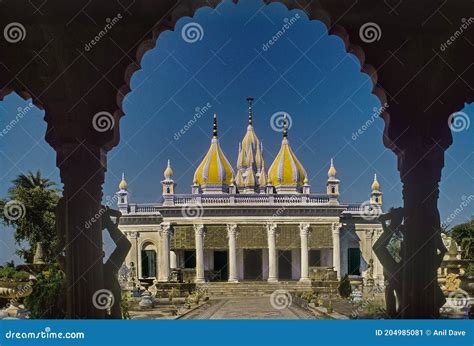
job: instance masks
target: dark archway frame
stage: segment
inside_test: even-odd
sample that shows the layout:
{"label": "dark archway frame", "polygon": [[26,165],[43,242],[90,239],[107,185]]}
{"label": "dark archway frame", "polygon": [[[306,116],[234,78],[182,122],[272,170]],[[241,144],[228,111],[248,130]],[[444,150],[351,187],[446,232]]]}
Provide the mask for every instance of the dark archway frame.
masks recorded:
{"label": "dark archway frame", "polygon": [[[155,46],[157,38],[164,31],[173,29],[180,18],[193,15],[202,6],[216,7],[221,1],[213,0],[154,1],[136,0],[126,4],[115,0],[103,1],[80,0],[67,4],[59,0],[45,2],[5,0],[0,5],[0,24],[2,28],[9,23],[22,22],[27,34],[24,40],[16,43],[2,43],[0,54],[0,100],[13,90],[25,98],[32,98],[35,105],[44,109],[48,128],[46,139],[57,152],[57,163],[64,186],[64,195],[59,212],[62,226],[59,230],[65,255],[68,284],[68,317],[73,318],[103,318],[106,314],[92,305],[92,294],[103,287],[102,244],[101,225],[95,224],[86,231],[82,225],[100,210],[107,152],[119,143],[119,119],[123,115],[122,101],[130,89],[131,76],[139,69],[142,56]],[[437,206],[438,186],[444,161],[444,152],[453,140],[447,123],[449,115],[462,109],[466,102],[472,102],[473,90],[472,46],[466,36],[462,37],[446,51],[439,50],[439,44],[446,40],[467,13],[472,13],[472,5],[462,0],[439,3],[428,0],[394,3],[371,0],[306,0],[292,1],[265,1],[265,5],[278,2],[290,9],[302,9],[311,20],[319,20],[326,24],[329,33],[341,37],[347,51],[359,59],[362,71],[370,76],[373,86],[372,91],[388,109],[382,115],[385,122],[383,143],[397,155],[406,214],[408,264],[403,268],[404,293],[402,318],[435,318],[439,316],[439,306],[435,299],[438,288],[436,281],[436,245],[440,230]],[[82,47],[93,38],[104,21],[118,13],[124,18],[88,53]],[[368,22],[375,22],[382,28],[382,39],[368,44],[360,40],[359,27]],[[97,132],[92,125],[92,117],[102,110],[113,114],[115,125],[109,131]]]}

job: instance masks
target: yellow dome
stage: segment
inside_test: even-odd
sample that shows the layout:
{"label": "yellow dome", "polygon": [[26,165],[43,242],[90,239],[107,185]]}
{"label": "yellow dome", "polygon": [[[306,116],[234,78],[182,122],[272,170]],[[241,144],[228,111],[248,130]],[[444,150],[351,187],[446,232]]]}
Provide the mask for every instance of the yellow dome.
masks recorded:
{"label": "yellow dome", "polygon": [[173,171],[170,164],[170,160],[168,160],[167,168],[165,169],[164,174],[165,179],[169,179],[172,178],[173,174]]}
{"label": "yellow dome", "polygon": [[328,176],[329,178],[333,178],[335,177],[337,172],[334,166],[333,160],[331,157],[331,162],[330,167],[328,171]]}
{"label": "yellow dome", "polygon": [[377,179],[376,173],[375,175],[374,173],[374,180],[371,186],[372,190],[375,191],[379,191],[380,189],[380,185]]}
{"label": "yellow dome", "polygon": [[284,136],[280,150],[270,168],[268,172],[268,179],[271,185],[275,186],[280,185],[296,185],[300,186],[307,182],[308,180],[306,172],[304,168],[290,147],[287,137],[286,120],[285,121]]}
{"label": "yellow dome", "polygon": [[119,184],[119,189],[122,190],[127,190],[128,187],[128,183],[126,181],[124,177],[124,173],[122,173],[122,178]]}
{"label": "yellow dome", "polygon": [[195,172],[193,182],[198,185],[231,185],[233,182],[233,170],[230,164],[220,146],[217,134],[217,121],[216,114],[214,114],[214,123],[213,136],[209,150]]}

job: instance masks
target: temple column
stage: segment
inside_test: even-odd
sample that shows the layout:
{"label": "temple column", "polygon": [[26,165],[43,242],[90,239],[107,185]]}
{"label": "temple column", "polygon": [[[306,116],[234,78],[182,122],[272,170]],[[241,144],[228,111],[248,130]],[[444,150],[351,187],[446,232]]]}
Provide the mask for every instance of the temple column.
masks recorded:
{"label": "temple column", "polygon": [[300,227],[301,254],[301,265],[300,282],[305,283],[310,283],[311,281],[309,277],[308,244],[308,238],[310,230],[310,225],[307,223],[301,223],[299,227]]}
{"label": "temple column", "polygon": [[228,224],[227,227],[228,240],[229,252],[229,275],[228,282],[238,283],[237,262],[236,240],[238,233],[238,229],[236,224]]}
{"label": "temple column", "polygon": [[267,224],[267,236],[268,242],[269,264],[269,269],[268,282],[278,282],[278,260],[276,244],[277,230],[277,224]]}
{"label": "temple column", "polygon": [[[60,170],[61,181],[64,187],[63,196],[58,203],[56,225],[59,241],[58,248],[62,250],[58,256],[58,260],[66,274],[67,319],[83,319],[88,318],[99,319],[105,317],[105,310],[98,309],[93,303],[94,294],[104,288],[103,270],[102,223],[93,221],[101,209],[102,191],[102,186],[106,169],[106,154],[102,148],[88,143],[76,143],[70,142],[56,147],[57,153],[57,166]],[[64,250],[65,256],[61,255]]]}
{"label": "temple column", "polygon": [[334,269],[337,273],[337,278],[340,279],[341,275],[340,248],[340,229],[341,225],[339,223],[336,223],[332,224],[332,230],[333,252],[333,265]]}
{"label": "temple column", "polygon": [[196,272],[195,283],[205,283],[204,262],[204,242],[205,230],[204,225],[200,224],[196,224],[198,225],[194,225],[195,236],[196,258]]}
{"label": "temple column", "polygon": [[444,165],[444,150],[435,141],[424,146],[415,146],[400,152],[398,164],[403,186],[404,216],[404,238],[402,244],[401,255],[402,259],[400,265],[401,276],[397,276],[401,283],[402,292],[400,306],[401,318],[438,318],[441,306],[445,303],[445,299],[437,281],[437,270],[440,265],[446,249],[441,239],[440,219],[437,204],[441,171]]}
{"label": "temple column", "polygon": [[161,248],[159,252],[160,261],[159,265],[158,282],[166,282],[169,280],[170,272],[170,243],[172,231],[170,223],[164,223],[160,225],[159,233],[161,242]]}

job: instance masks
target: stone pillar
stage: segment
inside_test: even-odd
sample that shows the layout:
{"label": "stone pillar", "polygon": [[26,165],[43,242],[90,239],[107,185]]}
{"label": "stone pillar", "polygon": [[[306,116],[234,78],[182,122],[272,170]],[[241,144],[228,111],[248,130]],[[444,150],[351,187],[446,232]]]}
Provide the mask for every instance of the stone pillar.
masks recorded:
{"label": "stone pillar", "polygon": [[64,257],[59,255],[58,260],[66,274],[66,284],[67,312],[66,319],[100,319],[105,317],[106,311],[97,308],[94,304],[94,294],[105,287],[103,276],[103,255],[102,222],[96,218],[101,209],[102,191],[102,186],[106,169],[106,154],[102,148],[88,143],[75,143],[71,142],[57,146],[57,166],[60,170],[60,175],[64,188],[62,197],[57,208],[57,226],[59,242],[58,247],[65,253]]}
{"label": "stone pillar", "polygon": [[301,223],[299,227],[300,229],[301,252],[301,265],[300,282],[305,283],[310,283],[311,281],[309,277],[308,245],[308,238],[310,230],[310,225],[307,223]]}
{"label": "stone pillar", "polygon": [[277,224],[267,224],[267,236],[268,242],[269,264],[269,269],[268,282],[278,282],[278,258],[276,245],[277,229]]}
{"label": "stone pillar", "polygon": [[238,233],[238,229],[236,224],[228,224],[227,227],[228,240],[229,252],[229,269],[228,282],[238,283],[237,262],[237,257],[236,240]]}
{"label": "stone pillar", "polygon": [[444,165],[444,149],[434,141],[424,146],[414,146],[403,151],[399,155],[398,165],[403,185],[404,215],[404,238],[402,245],[400,269],[401,273],[400,279],[402,291],[400,309],[401,319],[439,318],[439,310],[446,301],[437,281],[437,270],[446,251],[441,237],[440,220],[437,204],[441,171]]}
{"label": "stone pillar", "polygon": [[340,230],[341,226],[339,223],[335,223],[333,224],[332,225],[332,230],[333,252],[333,262],[334,270],[336,270],[338,279],[342,278],[341,277],[341,264],[340,257],[341,259],[340,246]]}
{"label": "stone pillar", "polygon": [[196,272],[195,283],[205,283],[204,262],[204,242],[205,230],[204,225],[200,224],[196,224],[198,225],[194,225],[195,237],[196,259]]}
{"label": "stone pillar", "polygon": [[169,280],[170,272],[170,243],[172,231],[170,223],[162,223],[159,230],[160,240],[160,245],[161,245],[159,253],[159,258],[160,262],[159,265],[158,282],[166,282]]}
{"label": "stone pillar", "polygon": [[172,269],[176,269],[178,267],[177,264],[177,255],[175,251],[170,251],[170,268]]}

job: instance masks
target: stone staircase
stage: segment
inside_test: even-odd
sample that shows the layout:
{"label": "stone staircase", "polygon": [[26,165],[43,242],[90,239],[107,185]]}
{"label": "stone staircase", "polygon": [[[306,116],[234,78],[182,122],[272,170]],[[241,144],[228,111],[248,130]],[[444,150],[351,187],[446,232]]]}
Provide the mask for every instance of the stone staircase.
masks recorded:
{"label": "stone staircase", "polygon": [[296,281],[283,281],[276,283],[270,283],[263,281],[242,281],[238,283],[218,282],[210,282],[202,284],[197,284],[197,288],[206,289],[211,297],[247,296],[256,296],[269,295],[278,290],[284,290],[291,293],[312,291],[319,294],[337,293],[338,281],[313,281],[310,283],[300,283]]}

